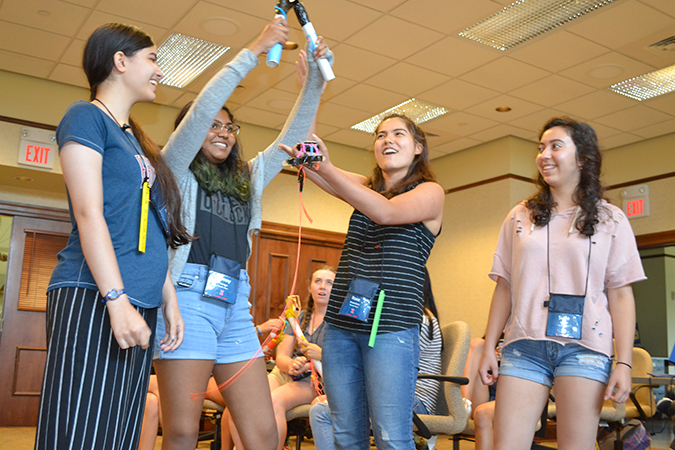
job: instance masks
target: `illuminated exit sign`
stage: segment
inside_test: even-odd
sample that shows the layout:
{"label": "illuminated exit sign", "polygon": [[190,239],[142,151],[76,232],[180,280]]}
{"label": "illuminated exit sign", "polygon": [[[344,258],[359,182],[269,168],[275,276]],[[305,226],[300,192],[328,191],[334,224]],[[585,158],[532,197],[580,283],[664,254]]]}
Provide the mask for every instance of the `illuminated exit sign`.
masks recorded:
{"label": "illuminated exit sign", "polygon": [[622,189],[621,195],[623,200],[623,210],[628,218],[635,218],[647,216],[650,214],[649,192],[649,186],[645,184],[643,185],[637,185]]}
{"label": "illuminated exit sign", "polygon": [[54,166],[54,161],[57,157],[57,149],[53,131],[24,127],[21,132],[21,137],[18,155],[18,164],[36,167],[46,169],[52,169]]}

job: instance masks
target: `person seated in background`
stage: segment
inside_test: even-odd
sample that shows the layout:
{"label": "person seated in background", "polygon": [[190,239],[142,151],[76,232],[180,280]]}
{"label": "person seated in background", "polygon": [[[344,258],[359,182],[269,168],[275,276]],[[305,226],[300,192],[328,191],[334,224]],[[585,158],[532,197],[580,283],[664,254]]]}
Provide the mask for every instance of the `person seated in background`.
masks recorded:
{"label": "person seated in background", "polygon": [[[428,272],[425,267],[425,278],[423,291],[425,300],[423,321],[420,327],[420,349],[419,372],[427,374],[440,374],[442,368],[441,363],[441,353],[443,344],[440,326],[437,318],[438,314],[431,288],[431,284]],[[335,448],[330,409],[325,395],[321,395],[314,400],[310,412],[310,422],[315,446],[317,450],[334,450]],[[434,414],[440,389],[440,381],[425,379],[418,379],[416,383],[413,411],[418,414]]]}

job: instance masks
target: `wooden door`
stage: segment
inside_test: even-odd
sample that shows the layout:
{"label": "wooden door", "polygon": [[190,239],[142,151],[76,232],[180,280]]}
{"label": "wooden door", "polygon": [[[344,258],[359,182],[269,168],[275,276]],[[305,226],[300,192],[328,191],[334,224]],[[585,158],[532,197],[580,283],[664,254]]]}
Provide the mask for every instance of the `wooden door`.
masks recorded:
{"label": "wooden door", "polygon": [[43,287],[37,287],[36,281],[48,279],[51,269],[56,262],[55,247],[64,248],[72,225],[67,222],[21,217],[14,217],[9,248],[4,307],[2,313],[2,330],[0,336],[0,392],[0,426],[36,426],[37,416],[46,355],[46,321],[44,307],[46,300],[46,293]]}
{"label": "wooden door", "polygon": [[[285,225],[263,222],[263,226],[254,242],[248,270],[251,275],[252,291],[251,295],[252,309],[255,324],[260,324],[272,317],[278,317],[282,311],[286,297],[291,294],[296,265],[298,244],[298,228]],[[344,240],[346,234],[303,228],[298,273],[295,292],[304,301],[307,297],[308,280],[315,269],[324,264],[337,268]]]}

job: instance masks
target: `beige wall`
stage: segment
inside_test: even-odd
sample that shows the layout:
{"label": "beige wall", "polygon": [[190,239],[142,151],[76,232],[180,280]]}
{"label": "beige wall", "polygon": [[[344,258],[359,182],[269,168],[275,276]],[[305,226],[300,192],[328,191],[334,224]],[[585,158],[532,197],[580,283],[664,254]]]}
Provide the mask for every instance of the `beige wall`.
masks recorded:
{"label": "beige wall", "polygon": [[[446,197],[443,228],[431,256],[429,264],[442,323],[460,319],[469,323],[473,336],[481,336],[484,331],[494,283],[487,277],[501,224],[509,209],[533,192],[533,184],[511,178],[449,193]],[[534,163],[536,144],[516,137],[506,137],[434,160],[432,164],[444,189],[452,189],[511,174],[532,179],[536,174]],[[88,98],[88,92],[83,89],[11,73],[0,71],[0,115],[34,122],[57,125],[67,106],[74,101]],[[605,183],[611,185],[662,174],[675,172],[675,134],[604,152]],[[303,217],[303,226],[345,233],[352,208],[308,183],[303,196],[303,202],[314,223],[310,224]],[[637,235],[675,229],[675,177],[650,182],[651,216],[631,221]],[[263,198],[265,221],[296,225],[299,221],[299,201],[295,176],[281,175],[270,184]],[[135,106],[133,113],[151,135],[161,144],[168,138],[177,109],[152,104]],[[0,199],[13,202],[67,208],[65,195],[47,195],[42,191],[8,186],[4,180],[0,180]],[[330,143],[331,158],[338,167],[364,174],[369,174],[374,164],[371,153],[351,147]],[[279,131],[244,123],[241,137],[245,155],[249,158],[273,141]],[[15,168],[20,126],[0,122],[0,166]],[[618,205],[620,190],[608,192]],[[43,174],[51,182],[61,182],[59,176]]]}

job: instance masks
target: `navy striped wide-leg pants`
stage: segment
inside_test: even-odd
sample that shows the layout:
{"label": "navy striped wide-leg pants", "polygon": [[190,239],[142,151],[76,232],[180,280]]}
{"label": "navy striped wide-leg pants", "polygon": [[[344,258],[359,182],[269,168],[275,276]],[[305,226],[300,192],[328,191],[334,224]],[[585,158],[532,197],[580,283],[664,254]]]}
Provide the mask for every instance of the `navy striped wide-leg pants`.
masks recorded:
{"label": "navy striped wide-leg pants", "polygon": [[[47,355],[35,445],[35,450],[132,450],[137,448],[141,428],[152,359],[152,345],[144,351],[139,345],[123,351],[118,345],[110,325],[110,319],[97,291],[79,288],[62,288],[49,291],[47,305]],[[147,309],[136,307],[154,333],[158,308]]]}

